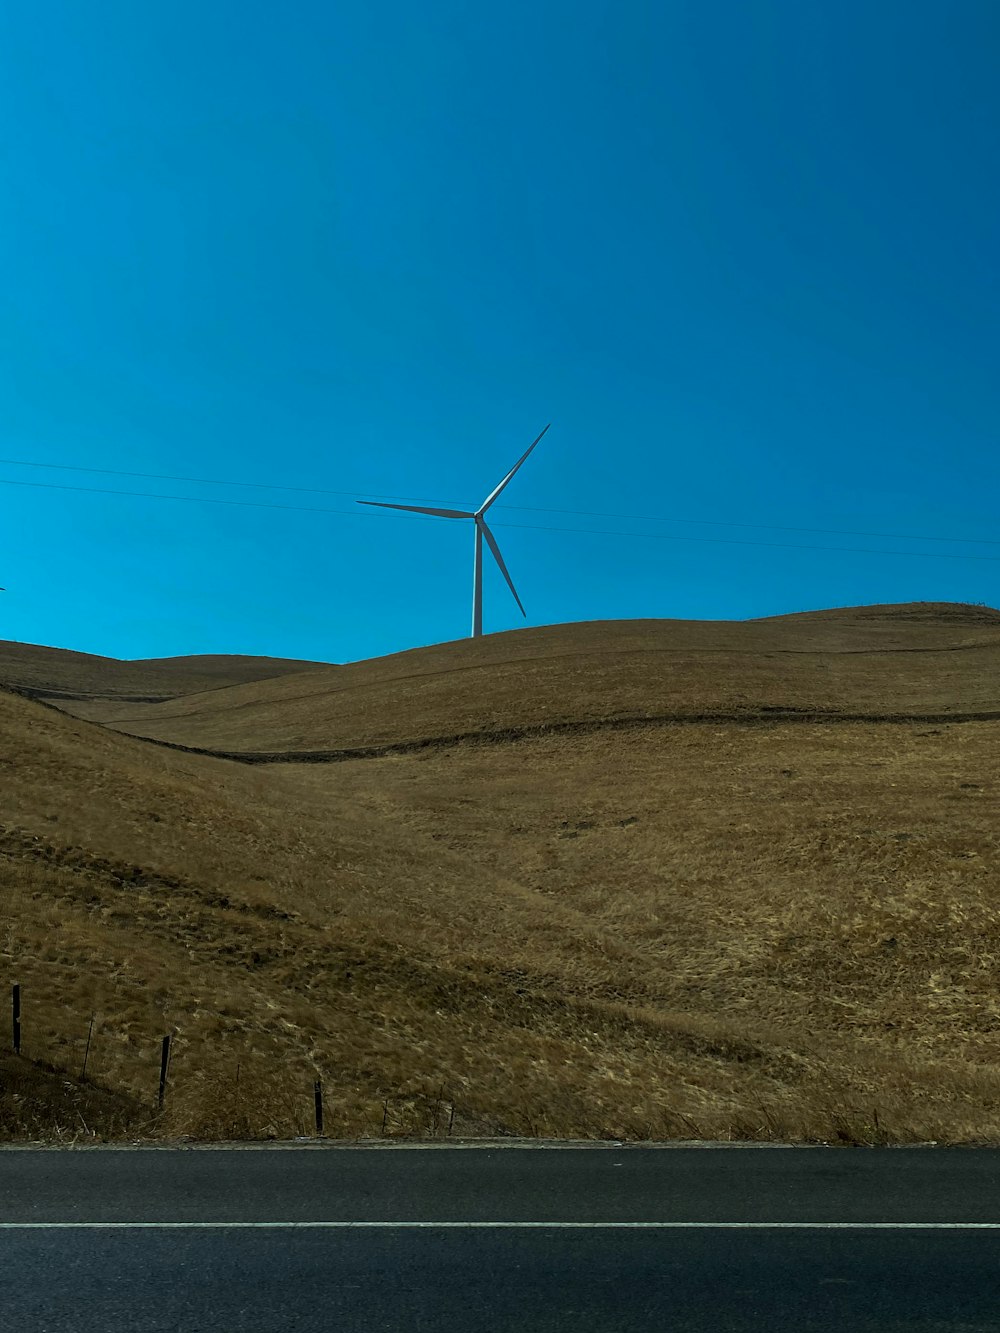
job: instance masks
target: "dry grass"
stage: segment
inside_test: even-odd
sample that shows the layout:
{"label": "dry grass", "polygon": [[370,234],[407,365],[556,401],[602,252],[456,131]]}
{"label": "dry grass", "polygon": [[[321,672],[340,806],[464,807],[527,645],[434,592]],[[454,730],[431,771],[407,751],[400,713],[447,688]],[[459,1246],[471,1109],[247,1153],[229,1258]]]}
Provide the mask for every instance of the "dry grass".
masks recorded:
{"label": "dry grass", "polygon": [[71,1076],[63,1069],[4,1054],[0,1059],[0,1137],[4,1140],[52,1141],[67,1144],[119,1141],[123,1138],[142,1136],[152,1127],[153,1118],[139,1103],[129,1097],[97,1085],[91,1080]]}
{"label": "dry grass", "polygon": [[603,622],[530,629],[407,652],[380,659],[197,694],[151,706],[110,703],[68,707],[78,713],[126,732],[202,749],[236,752],[290,753],[413,744],[427,740],[481,734],[506,736],[548,728],[580,728],[609,722],[711,715],[748,719],[777,710],[872,715],[896,712],[980,712],[998,709],[997,679],[1000,671],[1000,613],[986,608],[865,608],[751,622]]}
{"label": "dry grass", "polygon": [[[78,1069],[91,1013],[98,1015],[88,1072],[109,1087],[154,1106],[161,1034],[177,1033],[167,1112],[147,1133],[207,1137],[289,1136],[310,1131],[312,1079],[325,1080],[327,1132],[352,1137],[380,1133],[385,1097],[392,1097],[386,1133],[443,1132],[442,1103],[456,1103],[455,1132],[627,1138],[739,1137],[872,1142],[1000,1142],[998,722],[751,722],[745,714],[700,724],[660,723],[447,747],[334,764],[249,766],[152,747],[24,700],[0,694],[0,974],[23,985],[25,1050],[61,1069]],[[743,648],[738,676],[731,657],[691,646],[683,682],[665,678],[663,644],[643,651],[636,626],[623,626],[624,649],[608,626],[574,687],[584,627],[565,627],[572,651],[558,656],[559,629],[492,638],[454,651],[454,713],[449,716],[439,648],[430,704],[391,660],[370,664],[384,737],[414,735],[429,721],[459,733],[479,678],[490,683],[488,718],[544,715],[589,721],[622,708],[621,698],[653,676],[624,672],[625,661],[654,659],[661,690],[701,715],[722,689],[786,704],[797,687],[802,640],[826,634],[828,649],[809,648],[811,672],[825,667],[838,688],[811,701],[853,713],[906,711],[919,696],[941,711],[1000,706],[998,613],[904,612],[766,624],[767,649]],[[522,652],[525,634],[546,635],[548,658],[523,663],[521,696],[495,692],[497,660]],[[367,734],[360,664],[353,672],[353,738]],[[318,732],[334,716],[329,689],[313,695]],[[286,733],[309,749],[308,718],[296,710]],[[258,748],[260,714],[249,708],[245,747]],[[278,694],[305,684],[302,676],[251,689]]]}
{"label": "dry grass", "polygon": [[319,665],[311,662],[237,655],[203,655],[165,659],[125,661],[49,647],[0,640],[0,688],[19,689],[34,696],[84,700],[163,699],[309,670]]}

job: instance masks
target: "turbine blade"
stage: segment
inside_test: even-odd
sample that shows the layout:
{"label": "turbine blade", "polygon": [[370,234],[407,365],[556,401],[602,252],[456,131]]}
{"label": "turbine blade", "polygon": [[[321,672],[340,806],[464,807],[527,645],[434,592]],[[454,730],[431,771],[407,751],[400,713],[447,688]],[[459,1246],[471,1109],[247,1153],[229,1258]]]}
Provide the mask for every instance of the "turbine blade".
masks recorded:
{"label": "turbine blade", "polygon": [[448,509],[424,507],[360,500],[356,503],[379,507],[383,507],[428,515],[450,518],[474,518],[473,512]]}
{"label": "turbine blade", "polygon": [[526,612],[521,602],[494,537],[485,521],[480,520],[479,526],[499,567],[522,614],[526,619]]}
{"label": "turbine blade", "polygon": [[550,427],[550,422],[533,442],[522,456],[485,501],[478,512],[482,514],[489,508],[508,484]]}

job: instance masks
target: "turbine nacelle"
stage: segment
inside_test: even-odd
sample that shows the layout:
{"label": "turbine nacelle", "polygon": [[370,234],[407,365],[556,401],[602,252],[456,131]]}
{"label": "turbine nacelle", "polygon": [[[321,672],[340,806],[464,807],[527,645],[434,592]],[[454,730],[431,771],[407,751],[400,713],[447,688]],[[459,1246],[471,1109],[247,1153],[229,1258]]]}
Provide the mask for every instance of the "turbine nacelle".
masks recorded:
{"label": "turbine nacelle", "polygon": [[526,614],[496,541],[485,519],[486,512],[510,482],[549,428],[548,424],[511,469],[489,495],[477,511],[470,511],[359,500],[357,503],[450,519],[473,519],[475,527],[473,614],[472,636],[479,637],[482,633],[482,545],[485,540],[523,616]]}

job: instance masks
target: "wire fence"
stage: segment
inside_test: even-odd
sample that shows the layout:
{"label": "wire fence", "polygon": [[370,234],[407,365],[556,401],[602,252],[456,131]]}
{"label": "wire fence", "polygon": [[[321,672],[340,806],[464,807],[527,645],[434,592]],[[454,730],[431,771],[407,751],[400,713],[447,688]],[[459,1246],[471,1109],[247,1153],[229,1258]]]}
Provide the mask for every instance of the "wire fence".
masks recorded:
{"label": "wire fence", "polygon": [[[458,1108],[442,1084],[438,1093],[383,1093],[367,1098],[360,1138],[425,1137],[452,1137]],[[275,1138],[274,1134],[252,1131],[253,1116],[248,1113],[254,1102],[254,1088],[243,1061],[237,1060],[230,1079],[217,1074],[210,1080],[217,1105],[216,1125],[226,1127],[233,1137]],[[175,1030],[148,1042],[149,1094],[145,1099],[140,1092],[136,1102],[146,1113],[140,1122],[145,1129],[155,1131],[170,1113],[173,1088],[172,1063],[179,1033]],[[310,1081],[304,1078],[299,1092],[294,1079],[285,1084],[284,1102],[291,1124],[306,1132],[295,1137],[327,1138],[330,1087],[320,1075]],[[98,1015],[90,1014],[82,1062],[79,1069],[56,1069],[44,1061],[34,1061],[31,1057],[42,1053],[25,1050],[21,984],[11,985],[11,1052],[16,1059],[34,1064],[76,1084],[113,1091],[88,1079]],[[335,1095],[340,1093],[339,1085],[334,1085]]]}

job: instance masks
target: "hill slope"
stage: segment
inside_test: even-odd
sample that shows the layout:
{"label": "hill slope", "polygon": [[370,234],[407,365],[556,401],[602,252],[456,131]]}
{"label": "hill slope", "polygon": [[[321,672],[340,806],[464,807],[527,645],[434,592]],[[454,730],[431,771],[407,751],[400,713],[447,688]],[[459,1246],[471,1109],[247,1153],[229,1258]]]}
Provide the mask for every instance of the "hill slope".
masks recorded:
{"label": "hill slope", "polygon": [[13,689],[41,698],[116,700],[130,699],[153,700],[171,699],[179,695],[218,688],[306,670],[323,664],[294,660],[234,655],[210,655],[126,661],[38,645],[0,641],[0,688]]}
{"label": "hill slope", "polygon": [[[312,1079],[324,1078],[329,1133],[364,1134],[392,1133],[441,1127],[441,1100],[456,1103],[455,1131],[614,1137],[759,1137],[1000,1142],[1000,932],[995,901],[1000,869],[1000,722],[918,723],[712,720],[584,729],[489,745],[463,744],[333,764],[249,766],[149,745],[20,697],[0,693],[0,982],[21,981],[27,1054],[78,1073],[91,1014],[98,1014],[89,1068],[100,1081],[147,1106],[155,1101],[160,1036],[176,1031],[167,1113],[151,1132],[218,1136],[304,1133],[310,1126]],[[478,694],[462,683],[522,657],[521,692],[488,699],[502,716],[593,717],[616,709],[619,675],[642,707],[641,680],[663,683],[664,665],[688,657],[686,708],[733,685],[715,660],[783,703],[800,686],[799,655],[822,653],[830,664],[873,658],[878,679],[837,675],[843,708],[860,711],[849,685],[896,700],[909,689],[947,709],[959,695],[1000,711],[993,652],[1000,616],[883,609],[866,629],[861,611],[742,626],[602,626],[530,631],[353,666],[349,695],[384,689],[376,732],[357,705],[336,725],[393,737],[434,725],[456,733]],[[409,680],[435,681],[451,677],[455,704],[439,691],[421,714]],[[258,686],[275,727],[280,692],[303,690],[305,676]],[[655,659],[658,673],[625,677],[622,663]],[[567,648],[557,659],[531,658],[532,643]],[[304,711],[287,733],[312,743]]]}
{"label": "hill slope", "polygon": [[984,607],[862,607],[750,622],[598,622],[531,629],[421,649],[369,661],[226,688],[152,706],[97,705],[73,710],[126,732],[205,750],[283,754],[406,745],[470,735],[501,735],[657,719],[766,716],[776,711],[879,716],[898,713],[982,713],[997,707],[1000,672],[1000,613]]}

